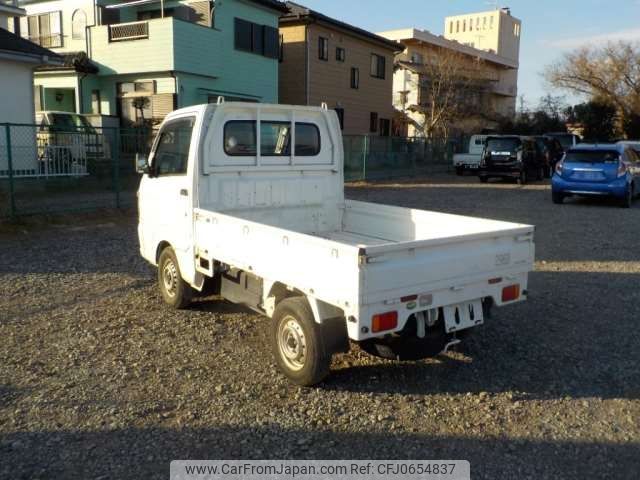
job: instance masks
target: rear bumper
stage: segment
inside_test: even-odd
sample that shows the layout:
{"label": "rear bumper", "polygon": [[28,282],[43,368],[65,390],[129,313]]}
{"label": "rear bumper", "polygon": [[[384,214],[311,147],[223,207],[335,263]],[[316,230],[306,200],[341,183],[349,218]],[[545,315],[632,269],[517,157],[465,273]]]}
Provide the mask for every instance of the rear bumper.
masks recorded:
{"label": "rear bumper", "polygon": [[518,177],[521,173],[522,169],[522,165],[507,165],[503,166],[480,167],[478,170],[478,175],[488,177]]}
{"label": "rear bumper", "polygon": [[557,193],[586,196],[603,196],[624,197],[627,193],[628,187],[626,178],[620,178],[610,182],[574,182],[563,179],[556,174],[552,179],[552,192]]}

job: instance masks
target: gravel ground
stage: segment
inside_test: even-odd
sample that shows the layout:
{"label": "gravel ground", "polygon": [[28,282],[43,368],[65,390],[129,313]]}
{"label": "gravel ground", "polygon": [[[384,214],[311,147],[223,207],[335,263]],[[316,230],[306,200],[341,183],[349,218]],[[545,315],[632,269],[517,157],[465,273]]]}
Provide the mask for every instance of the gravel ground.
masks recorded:
{"label": "gravel ground", "polygon": [[304,389],[290,385],[275,370],[266,342],[266,321],[258,315],[214,298],[202,299],[186,312],[166,310],[154,285],[154,271],[138,257],[134,215],[99,215],[63,219],[55,224],[17,227],[0,235],[0,478],[39,478],[126,479],[167,478],[171,459],[260,458],[334,458],[469,459],[473,478],[545,479],[636,478],[640,469],[640,288],[640,201],[630,210],[586,200],[569,200],[565,206],[552,206],[549,188],[542,184],[521,187],[503,183],[479,184],[473,177],[455,178],[444,175],[427,181],[350,186],[350,198],[536,224],[537,271],[531,275],[530,300],[498,311],[491,320],[455,352],[422,363],[394,363],[370,357],[354,347],[350,353],[336,357],[331,378],[318,388]]}

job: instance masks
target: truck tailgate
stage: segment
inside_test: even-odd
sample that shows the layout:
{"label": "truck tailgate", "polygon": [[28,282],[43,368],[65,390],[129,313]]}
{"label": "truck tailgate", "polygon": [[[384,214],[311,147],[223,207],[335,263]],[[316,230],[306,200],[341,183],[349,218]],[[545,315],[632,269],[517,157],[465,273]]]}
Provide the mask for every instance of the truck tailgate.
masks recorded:
{"label": "truck tailgate", "polygon": [[467,284],[472,284],[501,276],[507,277],[525,274],[533,269],[534,256],[533,227],[525,225],[417,210],[356,202],[347,202],[344,221],[345,230],[371,236],[376,232],[388,241],[361,245],[365,260],[361,266],[363,273],[363,284],[361,290],[361,304],[371,304],[411,294],[427,293],[444,288],[462,292]]}

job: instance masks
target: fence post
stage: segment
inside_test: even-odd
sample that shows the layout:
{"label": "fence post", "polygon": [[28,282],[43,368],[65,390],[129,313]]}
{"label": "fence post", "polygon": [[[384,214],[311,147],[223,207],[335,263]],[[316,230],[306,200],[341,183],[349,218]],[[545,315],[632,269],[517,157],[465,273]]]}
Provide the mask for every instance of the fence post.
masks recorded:
{"label": "fence post", "polygon": [[364,135],[363,150],[363,159],[362,176],[362,180],[366,182],[366,166],[368,154],[367,149],[368,151],[368,135]]}
{"label": "fence post", "polygon": [[121,205],[120,192],[120,141],[121,129],[116,127],[114,136],[113,171],[113,176],[114,186],[116,201],[116,208],[120,209]]}
{"label": "fence post", "polygon": [[9,124],[5,124],[6,142],[7,155],[8,169],[9,187],[10,207],[10,218],[15,218],[16,214],[15,196],[14,187],[13,167],[12,156],[11,132]]}

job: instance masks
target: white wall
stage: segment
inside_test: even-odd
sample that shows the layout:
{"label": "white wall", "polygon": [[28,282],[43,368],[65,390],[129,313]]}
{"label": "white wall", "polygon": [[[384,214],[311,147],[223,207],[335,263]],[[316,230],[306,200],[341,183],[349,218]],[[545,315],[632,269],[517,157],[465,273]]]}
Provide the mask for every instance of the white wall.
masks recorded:
{"label": "white wall", "polygon": [[0,92],[2,92],[2,108],[0,108],[0,123],[8,122],[17,123],[34,123],[33,72],[34,64],[17,62],[0,59]]}
{"label": "white wall", "polygon": [[[0,92],[2,92],[2,104],[0,108],[0,123],[16,123],[31,124],[35,123],[34,112],[33,83],[32,77],[35,64],[17,62],[0,59]],[[11,131],[14,175],[33,174],[37,166],[35,131],[34,127],[12,127]],[[3,127],[0,132],[0,176],[7,176],[8,159],[6,145],[6,133]]]}

